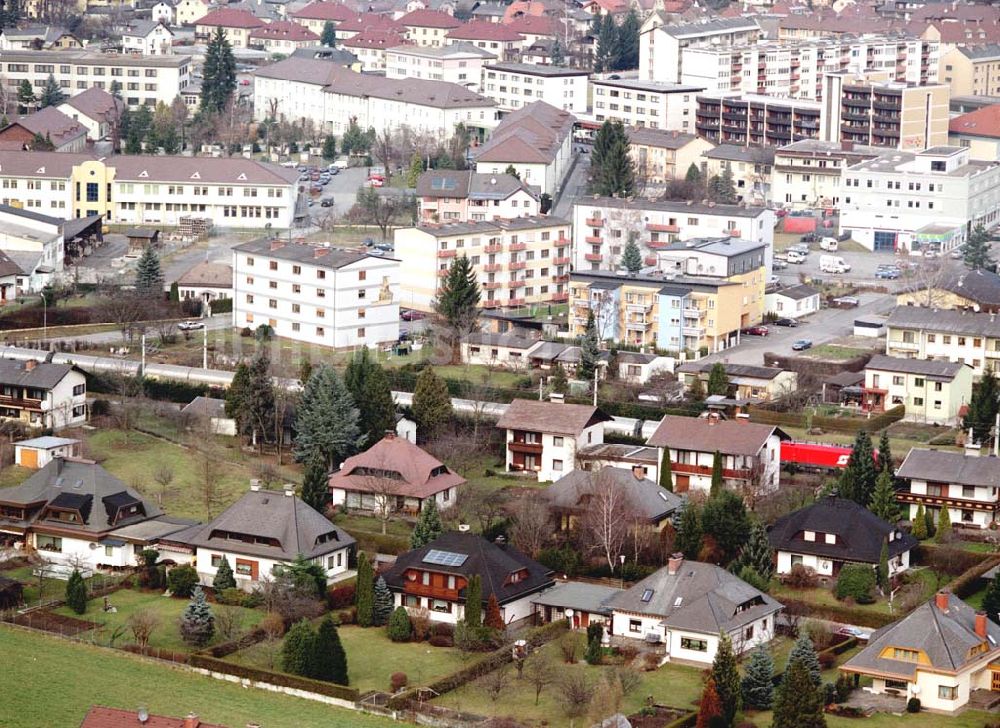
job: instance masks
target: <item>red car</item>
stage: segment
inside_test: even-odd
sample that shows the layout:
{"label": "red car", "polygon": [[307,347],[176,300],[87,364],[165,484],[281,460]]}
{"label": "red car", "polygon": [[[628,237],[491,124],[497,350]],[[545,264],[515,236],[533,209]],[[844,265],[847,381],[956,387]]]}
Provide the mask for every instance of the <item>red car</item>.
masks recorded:
{"label": "red car", "polygon": [[756,336],[767,336],[769,332],[768,328],[763,325],[757,325],[742,329],[741,332],[743,335]]}
{"label": "red car", "polygon": [[401,311],[400,319],[408,322],[420,320],[426,318],[426,314],[420,311],[408,309]]}

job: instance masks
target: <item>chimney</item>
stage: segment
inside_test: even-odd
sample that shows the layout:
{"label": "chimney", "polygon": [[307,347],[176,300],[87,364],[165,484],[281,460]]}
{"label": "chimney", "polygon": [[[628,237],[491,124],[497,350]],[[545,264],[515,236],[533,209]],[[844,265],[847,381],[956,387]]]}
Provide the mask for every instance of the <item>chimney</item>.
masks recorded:
{"label": "chimney", "polygon": [[639,480],[645,480],[645,470],[644,466],[636,464],[637,465],[633,465],[632,471],[635,478]]}
{"label": "chimney", "polygon": [[286,484],[284,488],[284,495],[287,497],[294,497],[295,493],[294,486],[290,484]]}
{"label": "chimney", "polygon": [[270,242],[270,250],[273,251],[280,249],[284,246],[284,241],[276,239]]}
{"label": "chimney", "polygon": [[500,547],[504,548],[506,544],[506,539],[504,535],[500,533],[495,539],[495,544]]}
{"label": "chimney", "polygon": [[392,440],[395,439],[397,434],[395,430],[387,429],[384,433],[384,439]]}
{"label": "chimney", "polygon": [[32,359],[25,361],[24,366],[24,370],[28,372],[32,371],[36,366],[38,362]]}
{"label": "chimney", "polygon": [[250,492],[258,492],[261,490],[260,479],[250,479]]}
{"label": "chimney", "polygon": [[708,425],[713,426],[717,424],[720,420],[720,415],[716,412],[710,412],[707,417]]}
{"label": "chimney", "polygon": [[987,639],[987,614],[983,611],[977,611],[975,615],[975,631],[977,636],[983,639]]}
{"label": "chimney", "polygon": [[198,717],[195,713],[190,713],[184,718],[182,728],[198,728],[200,725],[200,721]]}
{"label": "chimney", "polygon": [[841,150],[847,152],[852,152],[854,148],[854,143],[850,141],[841,141]]}
{"label": "chimney", "polygon": [[675,575],[679,570],[684,559],[683,554],[679,552],[675,552],[669,557],[667,566],[669,575]]}
{"label": "chimney", "polygon": [[741,424],[747,424],[750,420],[750,415],[747,413],[736,413],[736,421]]}
{"label": "chimney", "polygon": [[325,255],[329,252],[329,248],[317,247],[314,252],[314,258],[319,258]]}
{"label": "chimney", "polygon": [[938,609],[945,612],[948,610],[949,600],[949,592],[945,590],[939,590],[935,596],[935,602]]}

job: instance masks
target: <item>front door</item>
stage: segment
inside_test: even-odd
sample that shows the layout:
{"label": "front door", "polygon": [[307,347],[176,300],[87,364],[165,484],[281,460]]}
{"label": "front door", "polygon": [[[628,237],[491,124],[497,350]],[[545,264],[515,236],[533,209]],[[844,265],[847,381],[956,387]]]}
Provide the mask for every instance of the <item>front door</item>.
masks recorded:
{"label": "front door", "polygon": [[685,493],[689,491],[690,483],[690,476],[678,474],[674,476],[675,478],[675,493]]}
{"label": "front door", "polygon": [[1000,692],[1000,670],[991,670],[991,690],[994,691]]}

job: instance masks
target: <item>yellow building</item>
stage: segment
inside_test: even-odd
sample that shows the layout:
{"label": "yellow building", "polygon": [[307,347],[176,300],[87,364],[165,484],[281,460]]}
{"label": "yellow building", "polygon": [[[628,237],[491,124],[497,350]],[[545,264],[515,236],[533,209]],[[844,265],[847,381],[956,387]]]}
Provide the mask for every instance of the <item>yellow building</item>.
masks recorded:
{"label": "yellow building", "polygon": [[657,129],[633,127],[628,130],[629,148],[638,176],[650,184],[661,185],[675,179],[683,179],[692,164],[700,168],[702,154],[714,148],[712,143],[693,134]]}
{"label": "yellow building", "polygon": [[939,62],[939,79],[950,86],[950,96],[995,96],[1000,95],[1000,44],[985,44],[953,48],[942,55]]}
{"label": "yellow building", "polygon": [[106,221],[113,219],[112,194],[112,187],[115,176],[115,168],[101,160],[91,159],[76,165],[72,168],[70,183],[72,194],[73,218],[87,217],[93,215],[103,215]]}

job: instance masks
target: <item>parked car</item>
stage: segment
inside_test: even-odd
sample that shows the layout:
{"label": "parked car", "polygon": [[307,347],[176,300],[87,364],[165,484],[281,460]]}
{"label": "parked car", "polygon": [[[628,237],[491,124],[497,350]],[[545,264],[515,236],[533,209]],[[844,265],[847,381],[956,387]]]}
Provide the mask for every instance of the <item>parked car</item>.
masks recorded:
{"label": "parked car", "polygon": [[809,245],[805,243],[797,243],[790,246],[787,250],[790,252],[796,252],[802,255],[808,255],[810,251]]}
{"label": "parked car", "polygon": [[776,270],[782,270],[787,268],[787,264],[786,260],[778,258],[776,255],[772,263],[772,268]]}
{"label": "parked car", "polygon": [[779,318],[772,322],[777,326],[788,327],[797,327],[798,325],[797,321],[793,319],[789,318]]}
{"label": "parked car", "polygon": [[411,309],[404,309],[400,315],[401,320],[409,322],[421,320],[426,318],[426,314],[423,312]]}
{"label": "parked car", "polygon": [[374,245],[374,249],[379,251],[386,252],[394,252],[394,246],[391,244],[382,242],[384,243],[379,243]]}
{"label": "parked car", "polygon": [[786,254],[786,259],[788,263],[797,264],[801,264],[805,263],[807,256],[797,251],[791,250]]}
{"label": "parked car", "polygon": [[860,299],[854,296],[843,296],[841,297],[833,298],[830,303],[831,307],[838,308],[857,308],[860,304]]}
{"label": "parked car", "polygon": [[848,626],[842,626],[834,633],[840,636],[857,638],[860,642],[866,642],[870,640],[871,636],[871,630],[863,630],[856,627]]}
{"label": "parked car", "polygon": [[875,276],[876,279],[894,280],[900,278],[901,272],[898,267],[890,265],[881,265],[876,269]]}
{"label": "parked car", "polygon": [[819,241],[819,237],[815,232],[803,234],[800,238],[800,243],[810,243]]}
{"label": "parked car", "polygon": [[376,177],[372,177],[367,180],[368,186],[375,188],[379,188],[383,187],[385,183],[383,178]]}
{"label": "parked car", "polygon": [[333,207],[335,203],[334,198],[330,197],[331,198],[324,198],[321,202],[321,207]]}
{"label": "parked car", "polygon": [[940,253],[938,251],[930,249],[924,250],[923,257],[926,258],[931,259],[939,257]]}
{"label": "parked car", "polygon": [[831,237],[823,237],[820,241],[820,248],[825,251],[830,252],[837,252],[839,247],[838,239]]}
{"label": "parked car", "polygon": [[958,247],[950,252],[950,258],[955,260],[959,260],[964,258],[964,251],[962,247]]}
{"label": "parked car", "polygon": [[745,328],[741,330],[742,335],[757,336],[767,336],[769,332],[768,328],[763,325],[758,325]]}
{"label": "parked car", "polygon": [[366,247],[372,247],[375,243],[374,239],[370,237],[368,237],[363,240],[363,245]]}
{"label": "parked car", "polygon": [[812,347],[812,341],[807,339],[801,339],[794,342],[790,348],[794,351],[803,351],[808,349]]}
{"label": "parked car", "polygon": [[180,330],[184,331],[197,330],[205,328],[204,322],[195,320],[191,320],[182,322],[177,325]]}

